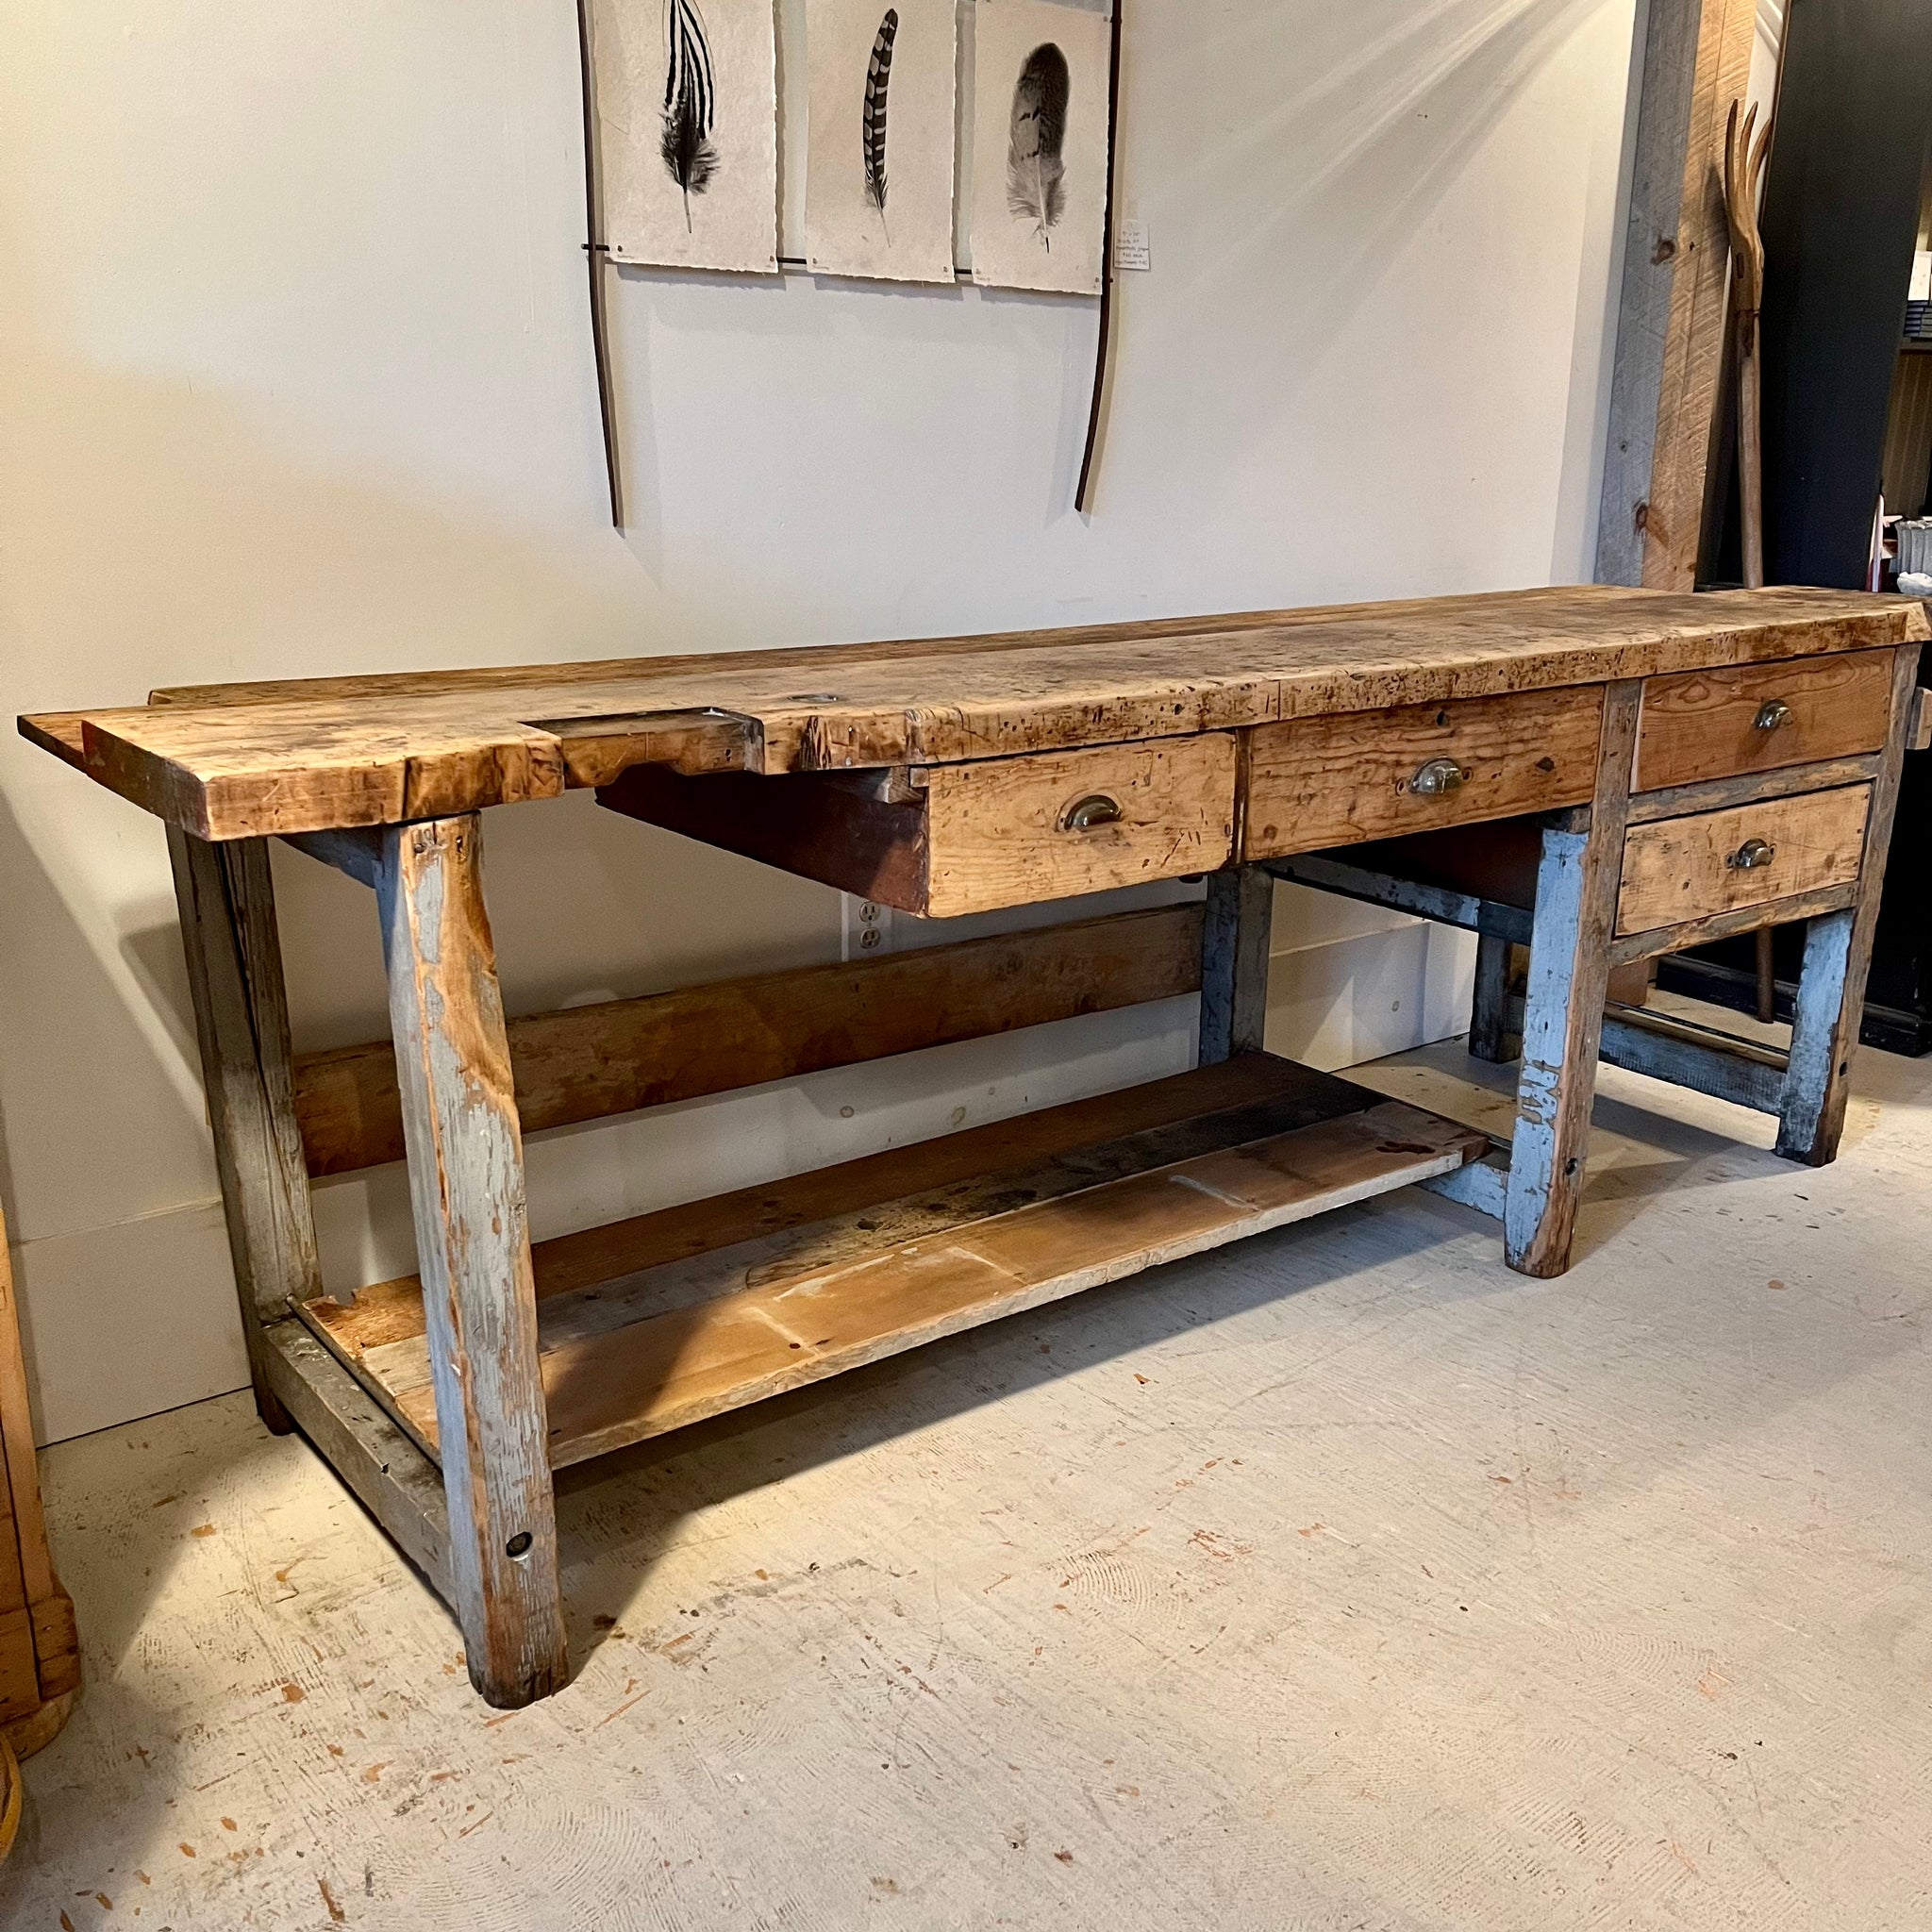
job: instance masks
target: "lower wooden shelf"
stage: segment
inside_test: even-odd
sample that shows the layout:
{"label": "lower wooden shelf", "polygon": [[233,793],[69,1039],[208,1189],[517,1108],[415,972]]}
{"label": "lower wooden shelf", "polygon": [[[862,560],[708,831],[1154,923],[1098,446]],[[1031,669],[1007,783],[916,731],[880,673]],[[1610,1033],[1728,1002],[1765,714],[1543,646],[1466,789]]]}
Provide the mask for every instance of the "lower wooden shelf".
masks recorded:
{"label": "lower wooden shelf", "polygon": [[[1259,1055],[537,1245],[534,1255],[551,1461],[559,1468],[1150,1267],[1458,1169],[1487,1152],[1487,1135],[1289,1061]],[[435,1455],[436,1423],[419,1282],[411,1277],[365,1290],[347,1305],[321,1298],[299,1311],[311,1329],[427,1453]]]}

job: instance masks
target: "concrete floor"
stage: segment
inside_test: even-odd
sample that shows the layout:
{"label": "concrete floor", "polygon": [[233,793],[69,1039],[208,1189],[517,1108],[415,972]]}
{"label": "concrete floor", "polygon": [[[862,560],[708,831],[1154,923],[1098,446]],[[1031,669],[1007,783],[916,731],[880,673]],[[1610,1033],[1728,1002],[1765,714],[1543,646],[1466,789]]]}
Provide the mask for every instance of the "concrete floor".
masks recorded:
{"label": "concrete floor", "polygon": [[[1766,1121],[1607,1073],[1578,1267],[1557,1284],[1507,1274],[1491,1224],[1422,1193],[1352,1209],[975,1333],[566,1481],[560,1514],[577,1680],[545,1706],[500,1716],[472,1698],[449,1620],[300,1441],[270,1441],[236,1397],[58,1446],[44,1458],[56,1549],[81,1614],[89,1683],[69,1731],[28,1767],[28,1815],[0,1891],[8,1932],[104,1925],[489,1932],[887,1925],[1303,1932],[1618,1928],[1922,1928],[1932,1924],[1932,1066],[1863,1055],[1844,1159],[1816,1174],[1774,1159]],[[1503,1107],[1453,1043],[1369,1069],[1375,1084],[1460,1111]]]}

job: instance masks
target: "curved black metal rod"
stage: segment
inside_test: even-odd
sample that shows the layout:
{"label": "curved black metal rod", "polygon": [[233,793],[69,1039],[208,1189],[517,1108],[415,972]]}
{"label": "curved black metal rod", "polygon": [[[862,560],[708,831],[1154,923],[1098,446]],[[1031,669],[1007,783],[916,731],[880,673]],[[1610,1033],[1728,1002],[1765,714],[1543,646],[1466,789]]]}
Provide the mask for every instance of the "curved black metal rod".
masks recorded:
{"label": "curved black metal rod", "polygon": [[588,266],[591,334],[612,526],[624,529],[623,497],[618,439],[609,366],[605,295],[608,251],[603,238],[601,198],[598,175],[595,101],[588,0],[577,0],[579,40],[587,222],[586,258]]}
{"label": "curved black metal rod", "polygon": [[1104,396],[1109,364],[1112,310],[1115,198],[1114,182],[1124,0],[1113,0],[1110,34],[1107,170],[1099,322],[1090,414],[1075,501],[1076,511],[1091,512]]}

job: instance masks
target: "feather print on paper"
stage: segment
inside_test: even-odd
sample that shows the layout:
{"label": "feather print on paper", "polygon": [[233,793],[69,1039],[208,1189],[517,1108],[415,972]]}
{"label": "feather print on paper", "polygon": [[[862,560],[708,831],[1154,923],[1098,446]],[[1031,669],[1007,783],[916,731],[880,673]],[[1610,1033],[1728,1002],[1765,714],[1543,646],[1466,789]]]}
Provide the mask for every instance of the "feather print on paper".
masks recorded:
{"label": "feather print on paper", "polygon": [[667,65],[660,150],[665,166],[683,194],[688,232],[691,227],[691,196],[704,193],[719,169],[719,158],[710,140],[715,119],[716,101],[710,47],[696,0],[666,0]]}
{"label": "feather print on paper", "polygon": [[884,220],[888,189],[886,158],[889,93],[893,49],[899,25],[897,8],[888,8],[884,15],[872,50],[865,85],[862,116],[863,163],[866,199]]}
{"label": "feather print on paper", "polygon": [[1051,230],[1059,224],[1064,210],[1063,146],[1071,83],[1068,63],[1059,46],[1048,42],[1035,48],[1026,59],[1016,85],[1011,113],[1007,186],[1008,206],[1014,219],[1031,221],[1041,243],[1051,251]]}

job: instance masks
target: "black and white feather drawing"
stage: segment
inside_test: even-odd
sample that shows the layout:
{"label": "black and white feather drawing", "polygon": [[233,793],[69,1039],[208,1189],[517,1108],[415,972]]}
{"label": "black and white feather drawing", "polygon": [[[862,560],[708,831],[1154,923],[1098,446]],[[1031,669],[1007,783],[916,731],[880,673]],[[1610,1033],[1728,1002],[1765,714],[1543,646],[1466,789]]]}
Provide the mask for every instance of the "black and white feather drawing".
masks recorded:
{"label": "black and white feather drawing", "polygon": [[888,192],[887,158],[888,106],[893,50],[899,25],[898,11],[889,8],[885,12],[874,42],[865,83],[862,114],[863,164],[866,200],[879,214],[884,225]]}
{"label": "black and white feather drawing", "polygon": [[1061,48],[1051,42],[1034,48],[1024,63],[1015,88],[1011,114],[1008,164],[1007,193],[1009,211],[1016,220],[1030,221],[1041,242],[1051,251],[1051,232],[1063,218],[1065,194],[1062,155],[1071,87],[1069,66]]}
{"label": "black and white feather drawing", "polygon": [[688,231],[691,228],[691,196],[704,193],[719,170],[719,157],[710,140],[715,121],[716,100],[711,51],[697,0],[666,0],[667,62],[660,150],[665,166],[683,194]]}

